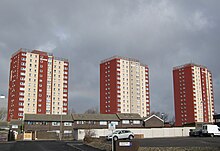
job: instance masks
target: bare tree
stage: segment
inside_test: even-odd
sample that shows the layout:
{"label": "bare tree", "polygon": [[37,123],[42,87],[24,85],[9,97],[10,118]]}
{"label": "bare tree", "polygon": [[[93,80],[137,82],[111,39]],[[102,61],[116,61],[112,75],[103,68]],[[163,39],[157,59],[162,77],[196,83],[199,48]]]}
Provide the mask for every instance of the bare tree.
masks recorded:
{"label": "bare tree", "polygon": [[84,112],[84,114],[98,114],[99,112],[97,105],[96,107],[89,108],[89,109]]}
{"label": "bare tree", "polygon": [[68,111],[68,114],[72,114],[76,113],[75,109],[74,108],[70,108]]}
{"label": "bare tree", "polygon": [[173,116],[171,120],[168,122],[172,125],[176,124],[175,123],[175,116]]}
{"label": "bare tree", "polygon": [[0,120],[5,121],[7,118],[7,112],[6,108],[2,107],[0,110]]}
{"label": "bare tree", "polygon": [[155,115],[159,117],[165,121],[169,120],[168,119],[168,113],[163,113],[156,111],[158,112],[152,111],[150,115]]}

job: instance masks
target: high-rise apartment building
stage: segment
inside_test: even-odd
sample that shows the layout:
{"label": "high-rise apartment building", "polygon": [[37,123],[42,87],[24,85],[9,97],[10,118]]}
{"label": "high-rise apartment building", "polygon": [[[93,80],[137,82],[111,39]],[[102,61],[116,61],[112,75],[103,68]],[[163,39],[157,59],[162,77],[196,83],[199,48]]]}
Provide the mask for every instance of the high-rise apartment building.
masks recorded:
{"label": "high-rise apartment building", "polygon": [[212,75],[210,71],[205,67],[200,65],[192,64],[186,64],[181,66],[175,67],[173,69],[174,94],[175,114],[175,120],[176,126],[181,126],[187,123],[205,122],[210,123],[208,122],[213,122],[214,107],[213,88],[212,79]]}
{"label": "high-rise apartment building", "polygon": [[111,58],[101,61],[100,68],[100,112],[103,114],[126,113],[139,113],[143,117],[147,117],[150,113],[150,105],[149,82],[149,70],[148,66],[141,63],[138,60],[116,56],[111,57]]}
{"label": "high-rise apartment building", "polygon": [[12,119],[23,119],[24,113],[31,114],[66,114],[68,110],[68,76],[69,64],[67,59],[55,57],[50,53],[34,50],[32,51],[24,49],[20,49],[12,55],[10,63],[9,91],[8,94],[8,122]]}

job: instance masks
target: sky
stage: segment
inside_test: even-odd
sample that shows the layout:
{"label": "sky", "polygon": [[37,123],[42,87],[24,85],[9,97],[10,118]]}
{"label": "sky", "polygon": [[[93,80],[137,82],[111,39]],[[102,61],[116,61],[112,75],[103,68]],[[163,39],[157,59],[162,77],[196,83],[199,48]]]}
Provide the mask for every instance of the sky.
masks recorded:
{"label": "sky", "polygon": [[220,52],[220,17],[219,12],[220,0],[214,0],[131,0],[46,0],[48,1],[38,0],[0,0],[0,94],[7,95],[8,91],[9,71],[9,64],[11,55],[20,48],[26,48],[32,50],[37,49],[53,53],[56,56],[68,59],[70,64],[69,81],[69,108],[74,110],[78,113],[82,113],[86,110],[92,107],[99,107],[99,98],[100,86],[99,76],[100,72],[99,67],[100,61],[115,55],[138,59],[143,63],[148,65],[150,70],[150,91],[151,111],[157,111],[168,113],[171,119],[174,115],[173,83],[172,72],[173,67],[192,62],[198,64],[206,66],[213,73],[213,78],[215,105],[215,112],[220,113],[220,66],[219,62]]}

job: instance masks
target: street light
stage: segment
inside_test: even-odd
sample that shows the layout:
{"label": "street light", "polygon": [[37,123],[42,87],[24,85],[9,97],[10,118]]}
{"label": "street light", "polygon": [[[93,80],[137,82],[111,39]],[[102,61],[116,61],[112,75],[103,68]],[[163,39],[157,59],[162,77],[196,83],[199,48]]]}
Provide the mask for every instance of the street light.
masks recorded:
{"label": "street light", "polygon": [[161,117],[163,121],[163,124],[165,124],[165,113],[161,113]]}
{"label": "street light", "polygon": [[60,140],[62,140],[62,108],[61,106],[61,111],[60,124]]}

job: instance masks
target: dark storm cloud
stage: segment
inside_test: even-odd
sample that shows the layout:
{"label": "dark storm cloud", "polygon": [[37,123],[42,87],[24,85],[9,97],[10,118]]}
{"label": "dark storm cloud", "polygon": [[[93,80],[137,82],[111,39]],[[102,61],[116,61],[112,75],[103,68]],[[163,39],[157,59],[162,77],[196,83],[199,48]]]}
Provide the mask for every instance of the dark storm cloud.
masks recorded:
{"label": "dark storm cloud", "polygon": [[2,66],[0,74],[1,79],[1,93],[7,94],[9,62],[10,55],[20,48],[41,49],[55,53],[54,55],[69,59],[70,63],[70,82],[69,93],[70,108],[74,108],[78,112],[82,112],[91,107],[95,106],[99,106],[99,64],[101,60],[115,55],[119,55],[138,59],[142,62],[149,65],[150,69],[150,82],[151,110],[170,113],[171,118],[174,112],[173,107],[172,67],[193,61],[193,62],[207,66],[209,70],[213,72],[215,97],[215,107],[217,112],[220,112],[219,92],[220,86],[219,58],[220,34],[219,26],[220,20],[218,13],[220,4],[219,0],[197,0],[193,1],[187,0],[178,1],[172,0],[139,0],[135,1],[131,0],[104,0],[88,1],[90,0],[56,1],[22,0],[17,3],[17,1],[1,1],[0,10],[0,62]]}

